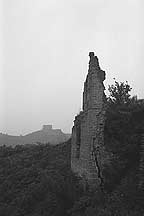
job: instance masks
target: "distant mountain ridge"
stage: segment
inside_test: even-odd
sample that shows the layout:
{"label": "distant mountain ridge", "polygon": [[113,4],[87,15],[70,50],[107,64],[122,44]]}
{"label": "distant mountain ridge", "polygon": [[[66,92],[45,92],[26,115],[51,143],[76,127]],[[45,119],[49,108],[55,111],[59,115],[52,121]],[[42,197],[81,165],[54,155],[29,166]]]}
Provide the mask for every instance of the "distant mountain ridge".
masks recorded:
{"label": "distant mountain ridge", "polygon": [[70,138],[71,134],[67,134],[63,133],[61,129],[54,129],[53,130],[52,125],[43,125],[43,126],[42,130],[36,131],[23,136],[14,136],[1,133],[0,134],[0,146],[3,145],[9,146],[10,145],[14,146],[20,144],[18,145],[30,144],[34,144],[41,143],[46,144],[44,143],[49,143],[53,145],[54,145],[65,142]]}

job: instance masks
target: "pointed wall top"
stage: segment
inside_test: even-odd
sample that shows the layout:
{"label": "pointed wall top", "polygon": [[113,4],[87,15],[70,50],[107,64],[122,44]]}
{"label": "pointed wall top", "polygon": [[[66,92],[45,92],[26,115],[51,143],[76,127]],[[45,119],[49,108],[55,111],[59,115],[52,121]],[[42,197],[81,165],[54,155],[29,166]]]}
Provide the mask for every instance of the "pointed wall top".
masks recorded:
{"label": "pointed wall top", "polygon": [[90,58],[94,57],[94,52],[89,52],[89,54]]}
{"label": "pointed wall top", "polygon": [[100,69],[99,62],[97,56],[94,55],[94,52],[89,52],[90,62],[89,60],[89,65],[97,68],[98,69]]}

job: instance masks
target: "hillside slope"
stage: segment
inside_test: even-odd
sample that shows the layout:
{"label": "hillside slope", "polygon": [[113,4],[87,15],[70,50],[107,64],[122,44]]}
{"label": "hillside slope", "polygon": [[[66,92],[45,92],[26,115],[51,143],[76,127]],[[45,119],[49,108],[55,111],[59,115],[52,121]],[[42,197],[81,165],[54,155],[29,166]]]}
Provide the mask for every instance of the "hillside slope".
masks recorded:
{"label": "hillside slope", "polygon": [[61,131],[61,129],[57,129],[47,128],[44,126],[43,126],[42,130],[36,131],[23,136],[14,136],[0,133],[0,147],[1,145],[5,145],[9,146],[10,145],[14,146],[19,144],[20,145],[29,144],[44,143],[49,143],[54,145],[65,142],[69,139],[71,135],[70,134],[66,134]]}

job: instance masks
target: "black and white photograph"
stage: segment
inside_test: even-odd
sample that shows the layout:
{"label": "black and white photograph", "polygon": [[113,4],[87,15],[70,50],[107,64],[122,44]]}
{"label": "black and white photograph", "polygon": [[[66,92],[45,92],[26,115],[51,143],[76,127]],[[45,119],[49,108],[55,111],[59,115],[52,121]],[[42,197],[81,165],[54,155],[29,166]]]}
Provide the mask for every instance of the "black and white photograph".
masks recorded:
{"label": "black and white photograph", "polygon": [[144,0],[0,0],[0,216],[144,216]]}

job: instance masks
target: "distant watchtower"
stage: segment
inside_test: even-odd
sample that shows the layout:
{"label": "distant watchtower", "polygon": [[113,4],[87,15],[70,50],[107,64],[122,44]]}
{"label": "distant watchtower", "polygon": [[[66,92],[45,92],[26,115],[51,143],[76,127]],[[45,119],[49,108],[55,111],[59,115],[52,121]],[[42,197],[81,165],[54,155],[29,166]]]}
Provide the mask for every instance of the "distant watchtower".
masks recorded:
{"label": "distant watchtower", "polygon": [[50,131],[51,129],[52,131],[52,125],[43,125],[43,126],[42,130],[46,132]]}
{"label": "distant watchtower", "polygon": [[104,137],[103,133],[104,129],[105,111],[105,98],[103,81],[105,80],[105,72],[101,70],[99,64],[98,59],[92,51],[89,54],[90,59],[88,73],[84,84],[83,101],[83,111],[79,112],[81,113],[75,117],[74,124],[72,131],[72,138],[71,161],[71,166],[72,170],[80,176],[87,181],[87,183],[91,186],[97,187],[98,185],[102,184],[101,165],[101,152],[103,148],[104,142]]}

